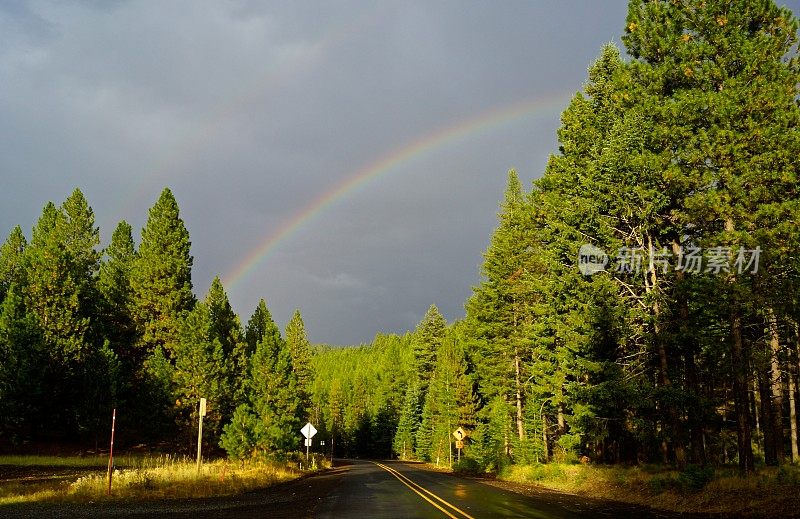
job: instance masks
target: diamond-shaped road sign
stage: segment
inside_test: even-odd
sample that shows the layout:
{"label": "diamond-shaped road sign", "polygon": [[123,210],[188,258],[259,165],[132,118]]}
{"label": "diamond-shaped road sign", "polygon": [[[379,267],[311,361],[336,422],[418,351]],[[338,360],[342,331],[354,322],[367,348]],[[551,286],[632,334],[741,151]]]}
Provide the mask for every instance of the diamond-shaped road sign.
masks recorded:
{"label": "diamond-shaped road sign", "polygon": [[310,423],[308,423],[301,429],[301,433],[307,438],[312,438],[317,432],[316,428]]}
{"label": "diamond-shaped road sign", "polygon": [[453,436],[455,437],[457,441],[462,441],[467,435],[463,428],[459,427],[458,429],[453,432]]}

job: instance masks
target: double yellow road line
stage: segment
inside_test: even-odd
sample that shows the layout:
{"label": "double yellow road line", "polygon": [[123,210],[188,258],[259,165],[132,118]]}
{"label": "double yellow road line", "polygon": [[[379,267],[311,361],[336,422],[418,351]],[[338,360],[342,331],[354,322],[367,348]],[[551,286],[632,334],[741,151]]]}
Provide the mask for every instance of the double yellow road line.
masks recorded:
{"label": "double yellow road line", "polygon": [[451,519],[475,519],[474,517],[459,508],[416,483],[398,471],[388,466],[378,462],[372,462],[391,474],[410,489]]}

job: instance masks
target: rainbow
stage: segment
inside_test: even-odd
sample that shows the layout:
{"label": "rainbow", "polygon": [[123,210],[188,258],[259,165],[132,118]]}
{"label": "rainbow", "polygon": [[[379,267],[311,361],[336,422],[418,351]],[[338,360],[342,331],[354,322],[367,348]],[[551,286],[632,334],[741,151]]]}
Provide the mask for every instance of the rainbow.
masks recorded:
{"label": "rainbow", "polygon": [[452,125],[436,130],[397,149],[348,176],[338,185],[317,197],[296,213],[271,234],[267,235],[259,245],[250,251],[242,261],[222,279],[229,290],[233,289],[286,240],[342,198],[402,165],[422,157],[433,151],[461,140],[494,130],[519,120],[556,113],[563,109],[569,100],[569,95],[559,94],[530,99],[487,111]]}

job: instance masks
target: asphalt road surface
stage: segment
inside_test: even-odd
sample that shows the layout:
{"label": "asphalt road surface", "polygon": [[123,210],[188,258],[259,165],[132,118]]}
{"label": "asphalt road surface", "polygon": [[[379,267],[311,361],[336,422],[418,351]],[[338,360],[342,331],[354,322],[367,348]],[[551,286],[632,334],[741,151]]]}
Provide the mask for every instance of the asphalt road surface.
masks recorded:
{"label": "asphalt road surface", "polygon": [[521,518],[617,518],[678,517],[665,514],[656,514],[643,509],[551,492],[531,497],[486,484],[476,479],[467,479],[428,470],[417,464],[350,460],[340,460],[335,468],[316,475],[235,497],[130,503],[65,504],[34,504],[0,507],[0,517],[88,517],[257,518],[429,518],[446,519]]}

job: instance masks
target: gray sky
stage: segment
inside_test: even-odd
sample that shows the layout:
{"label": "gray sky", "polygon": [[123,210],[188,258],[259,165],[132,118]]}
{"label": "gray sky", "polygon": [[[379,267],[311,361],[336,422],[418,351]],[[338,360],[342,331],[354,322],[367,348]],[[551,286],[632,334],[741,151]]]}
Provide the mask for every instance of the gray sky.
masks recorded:
{"label": "gray sky", "polygon": [[[463,305],[478,277],[478,267],[494,226],[508,168],[515,167],[526,185],[542,173],[548,154],[555,150],[559,113],[585,80],[587,67],[605,42],[618,41],[625,22],[626,1],[395,2],[263,2],[194,0],[161,2],[0,0],[0,232],[3,236],[20,223],[28,234],[46,201],[61,202],[76,186],[81,188],[94,208],[104,244],[121,218],[131,222],[137,235],[160,191],[167,185],[174,191],[192,239],[194,291],[202,298],[215,274],[228,281],[251,252],[297,219],[310,205],[365,170],[376,172],[372,179],[344,193],[275,243],[267,255],[228,289],[233,306],[245,322],[262,296],[282,326],[296,307],[303,313],[311,341],[343,344],[369,341],[377,332],[401,332],[414,327],[432,302],[451,320],[464,315]],[[391,168],[369,167],[391,156],[402,156]]]}

